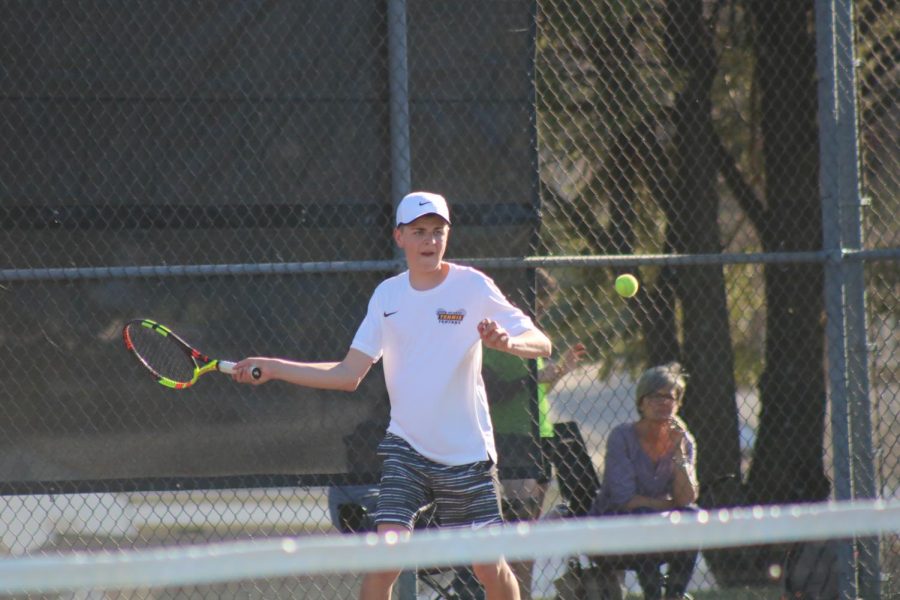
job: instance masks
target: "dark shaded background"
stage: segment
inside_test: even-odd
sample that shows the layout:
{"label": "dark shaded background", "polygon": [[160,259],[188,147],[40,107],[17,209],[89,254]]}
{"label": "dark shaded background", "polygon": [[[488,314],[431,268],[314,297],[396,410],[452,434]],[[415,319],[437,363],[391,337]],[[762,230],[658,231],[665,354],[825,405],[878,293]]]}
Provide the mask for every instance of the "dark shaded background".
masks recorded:
{"label": "dark shaded background", "polygon": [[[333,2],[147,2],[135,5],[96,0],[77,3],[35,2],[5,3],[1,28],[0,135],[7,146],[0,158],[0,264],[6,269],[148,265],[381,260],[393,258],[386,14],[381,4],[362,0]],[[375,477],[365,455],[348,458],[347,444],[377,440],[388,410],[380,365],[353,395],[302,389],[277,383],[257,389],[235,386],[224,377],[208,376],[192,389],[175,393],[152,382],[123,350],[119,332],[124,321],[141,316],[164,322],[209,355],[230,359],[260,353],[310,360],[339,360],[346,353],[371,292],[388,272],[7,282],[0,291],[0,359],[8,375],[0,393],[0,480],[10,492],[331,483]],[[534,48],[532,2],[414,2],[408,8],[411,171],[413,188],[439,191],[449,198],[455,219],[450,255],[458,257],[525,255],[532,246],[538,221],[532,70]],[[527,302],[527,276],[521,272],[492,273],[511,295]]]}

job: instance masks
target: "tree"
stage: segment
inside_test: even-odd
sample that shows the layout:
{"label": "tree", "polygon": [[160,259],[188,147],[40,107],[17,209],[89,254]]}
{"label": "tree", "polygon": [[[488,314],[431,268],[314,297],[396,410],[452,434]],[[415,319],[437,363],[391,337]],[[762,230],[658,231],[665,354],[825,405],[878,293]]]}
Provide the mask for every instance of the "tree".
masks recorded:
{"label": "tree", "polygon": [[[774,503],[824,500],[831,490],[824,470],[823,457],[825,406],[823,270],[821,264],[767,264],[765,268],[766,326],[765,369],[759,383],[762,409],[754,458],[748,477],[749,502]],[[767,252],[794,252],[819,250],[822,242],[821,208],[818,191],[818,150],[815,37],[812,25],[813,2],[779,2],[775,0],[753,0],[749,5],[754,27],[755,76],[760,90],[760,125],[764,171],[764,205],[759,199],[745,206]]]}
{"label": "tree", "polygon": [[[655,248],[668,253],[718,253],[723,249],[722,206],[726,200],[739,207],[751,249],[780,253],[821,248],[814,40],[811,2],[760,0],[733,2],[622,0],[618,2],[546,3],[545,17],[554,19],[553,34],[538,45],[561,67],[538,83],[548,89],[544,140],[562,142],[557,149],[542,143],[542,153],[558,151],[580,176],[568,190],[551,189],[551,215],[577,232],[573,247],[597,254],[633,253]],[[759,299],[731,298],[765,310],[765,327],[748,335],[765,335],[754,363],[761,366],[759,428],[748,478],[742,473],[736,404],[736,377],[748,381],[748,373],[736,373],[725,276],[721,266],[664,267],[648,278],[639,299],[644,344],[640,351],[643,365],[681,358],[692,375],[684,414],[698,438],[701,485],[709,488],[729,474],[731,484],[706,497],[709,506],[820,500],[829,494],[823,461],[825,394],[822,268],[817,264],[766,264],[760,285],[743,292]],[[758,582],[771,557],[750,551],[707,555],[721,582]],[[655,232],[641,227],[646,218],[662,220],[664,226]],[[729,125],[722,125],[728,112],[740,113]],[[722,60],[724,47],[739,60]],[[722,44],[728,28],[740,32]],[[716,88],[716,79],[724,80],[724,93]]]}

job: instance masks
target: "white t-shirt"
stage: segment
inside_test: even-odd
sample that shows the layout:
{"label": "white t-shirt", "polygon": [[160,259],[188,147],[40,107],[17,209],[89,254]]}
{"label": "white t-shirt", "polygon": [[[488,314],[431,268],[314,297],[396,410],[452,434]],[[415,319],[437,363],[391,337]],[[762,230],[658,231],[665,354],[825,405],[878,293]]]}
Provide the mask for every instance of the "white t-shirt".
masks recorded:
{"label": "white t-shirt", "polygon": [[422,455],[440,464],[459,465],[497,458],[485,389],[481,375],[482,363],[482,345],[476,325],[484,318],[495,320],[513,336],[535,328],[530,318],[510,303],[489,277],[477,270],[449,263],[450,269],[447,278],[437,287],[421,292],[410,286],[408,271],[388,279],[377,287],[369,303],[368,311],[355,336],[351,346],[376,360],[384,358],[384,373],[391,406],[391,418],[388,431],[403,438]]}

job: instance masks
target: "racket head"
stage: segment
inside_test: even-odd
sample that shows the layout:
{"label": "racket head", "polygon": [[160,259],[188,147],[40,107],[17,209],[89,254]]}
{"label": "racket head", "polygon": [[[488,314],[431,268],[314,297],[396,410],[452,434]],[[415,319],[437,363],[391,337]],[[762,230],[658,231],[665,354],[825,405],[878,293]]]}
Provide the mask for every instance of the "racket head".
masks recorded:
{"label": "racket head", "polygon": [[126,348],[151,374],[157,382],[164,386],[174,389],[184,389],[194,384],[201,374],[216,368],[216,362],[201,354],[167,327],[149,319],[137,319],[127,322],[123,328],[123,338]]}

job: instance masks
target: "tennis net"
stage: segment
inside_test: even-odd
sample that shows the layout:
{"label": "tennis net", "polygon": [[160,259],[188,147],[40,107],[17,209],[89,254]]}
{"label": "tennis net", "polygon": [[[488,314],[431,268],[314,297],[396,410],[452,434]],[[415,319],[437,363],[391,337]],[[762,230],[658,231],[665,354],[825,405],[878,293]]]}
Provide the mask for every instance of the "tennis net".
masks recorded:
{"label": "tennis net", "polygon": [[[552,589],[535,590],[535,597],[567,597],[563,586],[567,576],[572,585],[585,585],[573,579],[573,565],[582,576],[605,557],[651,556],[670,551],[701,550],[701,557],[715,551],[730,552],[734,559],[747,549],[778,548],[785,553],[799,543],[809,546],[833,543],[829,576],[840,584],[841,574],[853,569],[842,550],[854,539],[879,539],[882,547],[880,585],[896,587],[897,535],[900,530],[900,500],[878,500],[867,502],[745,507],[686,513],[607,518],[560,518],[474,530],[431,529],[418,532],[409,539],[368,534],[279,537],[121,551],[83,551],[0,559],[0,592],[31,597],[90,591],[157,590],[161,593],[146,597],[168,597],[165,592],[178,589],[178,597],[202,597],[206,586],[235,590],[246,581],[259,590],[275,588],[265,582],[284,580],[283,586],[307,584],[304,597],[354,597],[352,587],[328,583],[332,579],[385,569],[426,572],[443,567],[489,561],[502,555],[511,561],[558,561],[563,568]],[[784,587],[786,561],[773,560],[767,567],[769,580],[767,594],[775,587]],[[627,580],[618,575],[620,584],[627,587]],[[442,597],[436,587],[431,597]]]}

